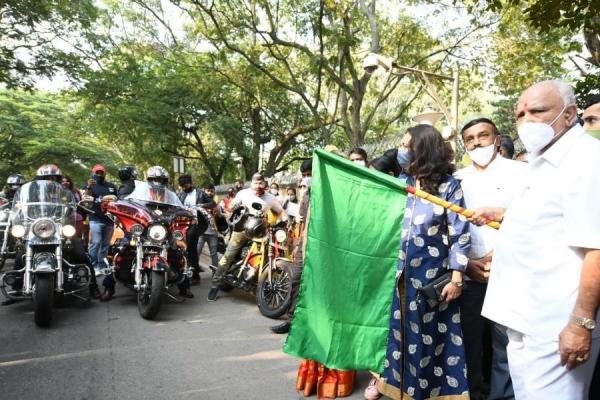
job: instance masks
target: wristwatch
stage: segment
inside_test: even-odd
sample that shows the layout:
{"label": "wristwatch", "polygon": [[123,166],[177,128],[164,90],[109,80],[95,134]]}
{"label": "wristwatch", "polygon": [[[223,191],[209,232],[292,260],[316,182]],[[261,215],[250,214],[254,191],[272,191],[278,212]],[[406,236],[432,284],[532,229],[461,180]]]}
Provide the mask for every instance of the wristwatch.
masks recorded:
{"label": "wristwatch", "polygon": [[451,280],[451,283],[460,288],[462,288],[464,283],[461,279],[461,281],[455,281]]}
{"label": "wristwatch", "polygon": [[571,314],[571,320],[576,323],[587,329],[592,330],[596,327],[596,321],[593,319],[588,318],[573,314]]}

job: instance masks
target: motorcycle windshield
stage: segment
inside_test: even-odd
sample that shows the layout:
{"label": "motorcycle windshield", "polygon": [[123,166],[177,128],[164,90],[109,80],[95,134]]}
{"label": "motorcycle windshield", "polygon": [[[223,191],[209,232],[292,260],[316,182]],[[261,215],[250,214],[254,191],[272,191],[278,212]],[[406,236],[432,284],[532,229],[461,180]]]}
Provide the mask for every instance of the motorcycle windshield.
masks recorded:
{"label": "motorcycle windshield", "polygon": [[73,224],[74,220],[75,204],[74,197],[70,191],[63,188],[60,184],[46,180],[39,180],[30,182],[22,186],[16,194],[14,200],[12,210],[13,215],[12,222],[16,224],[28,226],[37,220],[42,218],[51,220],[62,225],[69,224]]}

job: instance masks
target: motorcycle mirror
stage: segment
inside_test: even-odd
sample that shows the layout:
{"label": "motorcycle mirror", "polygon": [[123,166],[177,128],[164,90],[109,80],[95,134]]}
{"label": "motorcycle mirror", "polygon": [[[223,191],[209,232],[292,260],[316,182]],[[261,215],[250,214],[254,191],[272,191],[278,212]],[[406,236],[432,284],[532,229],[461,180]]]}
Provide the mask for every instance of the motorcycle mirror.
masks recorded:
{"label": "motorcycle mirror", "polygon": [[255,203],[252,203],[252,208],[259,211],[262,210],[262,204],[257,202],[253,202]]}

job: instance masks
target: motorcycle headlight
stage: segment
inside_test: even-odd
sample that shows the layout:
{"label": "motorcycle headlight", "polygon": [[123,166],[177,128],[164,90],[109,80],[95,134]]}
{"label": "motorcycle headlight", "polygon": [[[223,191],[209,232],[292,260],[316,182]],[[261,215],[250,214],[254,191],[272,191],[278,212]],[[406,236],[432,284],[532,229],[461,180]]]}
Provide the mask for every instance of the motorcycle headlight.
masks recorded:
{"label": "motorcycle headlight", "polygon": [[42,219],[35,222],[32,226],[32,232],[37,236],[43,239],[46,239],[52,236],[56,233],[56,226],[53,221],[46,219]]}
{"label": "motorcycle headlight", "polygon": [[65,237],[69,238],[74,236],[76,232],[76,228],[72,225],[64,225],[62,228],[62,232]]}
{"label": "motorcycle headlight", "polygon": [[161,241],[165,239],[167,235],[167,230],[163,225],[158,224],[154,225],[153,225],[148,228],[148,234],[149,238],[155,241]]}
{"label": "motorcycle headlight", "polygon": [[136,224],[131,227],[131,234],[135,236],[141,236],[144,230],[144,227],[140,224]]}
{"label": "motorcycle headlight", "polygon": [[284,230],[279,230],[275,232],[275,237],[278,242],[283,243],[287,238],[287,232]]}
{"label": "motorcycle headlight", "polygon": [[184,239],[184,235],[182,231],[178,230],[175,230],[173,233],[173,237],[176,241],[180,241]]}
{"label": "motorcycle headlight", "polygon": [[16,238],[20,238],[24,236],[26,231],[24,226],[22,225],[14,225],[11,229],[11,234]]}

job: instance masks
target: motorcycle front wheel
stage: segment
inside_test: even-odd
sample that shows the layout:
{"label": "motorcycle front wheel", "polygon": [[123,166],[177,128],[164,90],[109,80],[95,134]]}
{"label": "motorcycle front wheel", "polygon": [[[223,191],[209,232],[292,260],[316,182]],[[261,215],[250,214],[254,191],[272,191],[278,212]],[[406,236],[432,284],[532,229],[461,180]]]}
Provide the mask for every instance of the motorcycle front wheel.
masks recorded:
{"label": "motorcycle front wheel", "polygon": [[151,320],[157,315],[161,306],[165,285],[165,276],[164,272],[150,271],[144,271],[142,277],[142,283],[145,288],[139,291],[137,301],[139,314],[145,319]]}
{"label": "motorcycle front wheel", "polygon": [[275,319],[285,314],[290,306],[291,300],[291,284],[293,271],[290,263],[282,260],[277,260],[274,268],[271,269],[271,279],[269,282],[267,270],[262,275],[258,283],[256,295],[257,303],[260,312],[266,317]]}
{"label": "motorcycle front wheel", "polygon": [[52,318],[52,314],[54,290],[54,274],[37,274],[35,277],[35,285],[33,294],[34,312],[34,319],[37,326],[44,327],[49,325]]}

